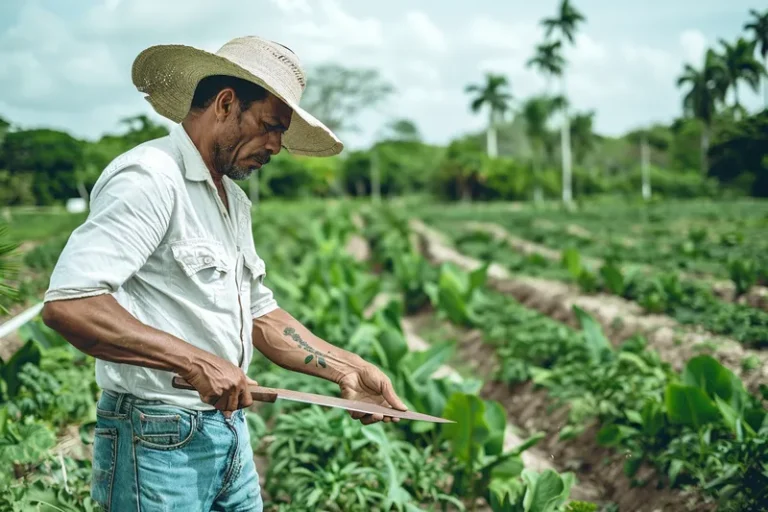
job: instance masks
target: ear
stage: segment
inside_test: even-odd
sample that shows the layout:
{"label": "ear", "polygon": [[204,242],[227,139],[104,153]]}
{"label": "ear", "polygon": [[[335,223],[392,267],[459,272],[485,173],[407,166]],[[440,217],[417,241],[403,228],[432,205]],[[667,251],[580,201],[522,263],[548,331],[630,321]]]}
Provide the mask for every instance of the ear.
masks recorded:
{"label": "ear", "polygon": [[234,113],[235,107],[237,100],[234,90],[230,88],[223,88],[217,95],[214,101],[214,112],[217,120],[223,121],[227,119],[230,115]]}

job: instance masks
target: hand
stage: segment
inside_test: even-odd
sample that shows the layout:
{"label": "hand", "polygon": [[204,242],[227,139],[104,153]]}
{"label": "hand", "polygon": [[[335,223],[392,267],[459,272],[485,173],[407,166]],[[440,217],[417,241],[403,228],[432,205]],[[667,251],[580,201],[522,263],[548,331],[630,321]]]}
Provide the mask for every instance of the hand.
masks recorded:
{"label": "hand", "polygon": [[[361,369],[346,375],[339,382],[342,398],[363,401],[404,411],[408,410],[406,406],[397,396],[389,379],[383,372],[373,365],[368,364]],[[387,423],[391,421],[399,422],[399,418],[394,418],[378,414],[374,415],[353,411],[349,411],[352,419],[360,419],[365,426],[381,421]]]}
{"label": "hand", "polygon": [[215,408],[224,412],[225,416],[229,417],[233,411],[244,408],[249,407],[253,402],[248,386],[258,384],[248,377],[240,368],[225,360],[212,354],[206,354],[201,359],[197,360],[184,372],[179,374],[198,391],[202,400]]}

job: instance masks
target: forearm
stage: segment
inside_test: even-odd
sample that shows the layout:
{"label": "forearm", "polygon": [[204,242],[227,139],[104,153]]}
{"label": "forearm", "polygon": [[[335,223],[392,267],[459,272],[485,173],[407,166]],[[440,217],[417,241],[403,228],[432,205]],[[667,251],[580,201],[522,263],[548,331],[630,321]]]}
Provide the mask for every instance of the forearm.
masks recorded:
{"label": "forearm", "polygon": [[253,321],[253,341],[254,347],[276,364],[284,368],[319,377],[337,383],[346,375],[359,370],[368,364],[362,358],[355,354],[337,347],[317,337],[288,313],[282,309],[278,309]]}
{"label": "forearm", "polygon": [[83,352],[99,359],[107,361],[140,366],[183,374],[191,370],[205,353],[188,343],[167,333],[141,323],[126,310],[109,294],[83,299],[57,301],[46,303],[43,312],[44,323],[61,334],[68,342]]}

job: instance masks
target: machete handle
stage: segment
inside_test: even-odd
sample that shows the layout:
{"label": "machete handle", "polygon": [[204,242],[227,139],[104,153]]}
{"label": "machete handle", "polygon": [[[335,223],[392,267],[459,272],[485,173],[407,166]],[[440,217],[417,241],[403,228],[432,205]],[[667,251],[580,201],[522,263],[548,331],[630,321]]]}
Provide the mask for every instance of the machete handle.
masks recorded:
{"label": "machete handle", "polygon": [[[257,386],[250,385],[249,387],[252,399],[256,401],[265,402],[275,402],[277,398],[277,393],[263,391]],[[178,389],[193,390],[197,389],[181,377],[175,375],[172,380],[172,386]]]}

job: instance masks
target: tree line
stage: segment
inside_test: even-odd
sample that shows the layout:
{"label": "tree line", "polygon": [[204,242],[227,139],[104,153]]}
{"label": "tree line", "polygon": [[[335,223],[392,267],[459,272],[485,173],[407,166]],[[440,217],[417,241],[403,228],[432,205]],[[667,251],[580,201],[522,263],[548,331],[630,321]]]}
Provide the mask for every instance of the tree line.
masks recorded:
{"label": "tree line", "polygon": [[[488,123],[485,133],[469,133],[442,147],[424,143],[417,125],[410,119],[390,118],[377,131],[372,147],[331,158],[309,159],[281,153],[251,181],[240,185],[255,198],[353,195],[379,197],[428,192],[444,199],[485,200],[501,199],[532,200],[555,197],[567,202],[591,194],[621,194],[648,197],[652,183],[654,194],[683,197],[732,193],[768,197],[768,110],[750,115],[740,104],[739,87],[745,84],[755,91],[763,79],[768,106],[768,80],[758,56],[768,60],[768,13],[752,12],[744,28],[748,35],[730,43],[720,40],[718,48],[708,50],[702,68],[686,65],[676,85],[684,88],[681,115],[671,123],[653,125],[616,137],[601,136],[593,130],[594,111],[573,111],[568,101],[564,46],[576,44],[576,34],[587,18],[568,0],[562,0],[555,15],[541,20],[545,36],[526,64],[546,77],[546,90],[515,105],[511,84],[504,75],[488,73],[483,82],[465,86],[471,112],[487,111]],[[119,121],[121,131],[106,134],[96,141],[81,141],[65,132],[48,129],[23,129],[0,117],[0,205],[52,205],[73,197],[86,197],[104,167],[119,154],[140,143],[167,134],[167,129],[142,114]],[[374,69],[347,68],[329,63],[311,70],[312,79],[303,98],[303,105],[339,134],[358,130],[357,121],[366,110],[380,110],[397,90]],[[561,83],[559,92],[551,90],[556,78]]]}

